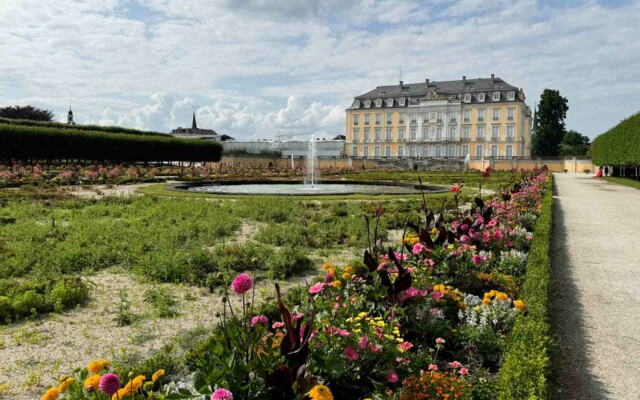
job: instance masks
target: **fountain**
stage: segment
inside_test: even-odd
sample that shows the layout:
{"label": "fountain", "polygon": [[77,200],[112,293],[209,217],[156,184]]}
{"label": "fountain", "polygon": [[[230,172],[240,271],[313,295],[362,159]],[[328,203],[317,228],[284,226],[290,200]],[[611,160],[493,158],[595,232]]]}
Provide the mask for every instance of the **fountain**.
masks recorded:
{"label": "fountain", "polygon": [[311,190],[318,189],[317,187],[319,174],[317,148],[315,135],[312,135],[309,142],[308,146],[307,165],[306,174],[304,182],[306,189]]}
{"label": "fountain", "polygon": [[471,155],[467,154],[464,160],[464,165],[463,169],[467,171],[469,171],[470,161],[470,156]]}

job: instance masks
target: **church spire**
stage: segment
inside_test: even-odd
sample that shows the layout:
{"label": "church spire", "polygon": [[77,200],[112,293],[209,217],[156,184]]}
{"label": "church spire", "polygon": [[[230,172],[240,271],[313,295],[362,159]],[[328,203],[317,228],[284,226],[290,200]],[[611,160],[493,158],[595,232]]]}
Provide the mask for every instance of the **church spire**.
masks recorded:
{"label": "church spire", "polygon": [[197,125],[196,120],[195,111],[193,114],[192,125],[192,129],[197,129]]}
{"label": "church spire", "polygon": [[73,112],[70,104],[70,106],[67,117],[67,123],[71,125],[75,125],[73,114]]}

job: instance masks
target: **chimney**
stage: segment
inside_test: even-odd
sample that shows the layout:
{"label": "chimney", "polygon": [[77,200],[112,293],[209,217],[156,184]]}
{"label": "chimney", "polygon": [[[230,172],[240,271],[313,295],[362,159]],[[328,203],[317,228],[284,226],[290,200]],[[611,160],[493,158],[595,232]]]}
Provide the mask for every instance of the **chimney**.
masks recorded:
{"label": "chimney", "polygon": [[466,76],[464,76],[462,77],[463,83],[464,84],[466,84]]}
{"label": "chimney", "polygon": [[493,74],[491,74],[491,82],[494,83],[495,79],[494,80],[495,75]]}
{"label": "chimney", "polygon": [[431,79],[426,78],[428,79],[425,79],[425,82],[428,88],[430,80]]}
{"label": "chimney", "polygon": [[403,86],[403,81],[401,80],[400,79],[399,84],[399,85],[402,90]]}

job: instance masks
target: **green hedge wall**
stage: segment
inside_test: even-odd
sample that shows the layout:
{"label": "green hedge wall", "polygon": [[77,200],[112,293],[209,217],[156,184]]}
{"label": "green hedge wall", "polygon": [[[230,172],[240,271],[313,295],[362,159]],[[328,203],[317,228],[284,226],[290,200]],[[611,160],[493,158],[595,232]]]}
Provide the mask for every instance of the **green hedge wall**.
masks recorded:
{"label": "green hedge wall", "polygon": [[64,123],[28,120],[20,119],[0,118],[0,123],[7,124],[29,126],[47,127],[52,128],[69,129],[91,131],[95,131],[115,133],[123,133],[148,136],[159,136],[170,137],[172,136],[166,133],[148,131],[144,131],[133,129],[115,126],[83,125],[71,125]]}
{"label": "green hedge wall", "polygon": [[527,308],[527,313],[517,317],[514,328],[509,338],[507,350],[498,381],[500,392],[499,400],[546,399],[548,394],[548,376],[550,365],[550,349],[552,344],[548,314],[549,297],[548,292],[550,269],[549,249],[551,237],[552,222],[553,176],[549,174],[547,189],[543,197],[541,213],[534,230],[535,238],[531,249],[528,255],[527,270],[521,296]]}
{"label": "green hedge wall", "polygon": [[640,164],[640,112],[629,117],[608,131],[596,138],[593,142],[591,148],[591,154],[594,164],[599,165],[636,165]]}
{"label": "green hedge wall", "polygon": [[141,135],[80,130],[67,128],[63,129],[35,126],[25,126],[0,123],[0,160],[19,159],[47,160],[68,159],[127,162],[142,161],[219,161],[222,153],[222,144],[215,142],[203,140]]}

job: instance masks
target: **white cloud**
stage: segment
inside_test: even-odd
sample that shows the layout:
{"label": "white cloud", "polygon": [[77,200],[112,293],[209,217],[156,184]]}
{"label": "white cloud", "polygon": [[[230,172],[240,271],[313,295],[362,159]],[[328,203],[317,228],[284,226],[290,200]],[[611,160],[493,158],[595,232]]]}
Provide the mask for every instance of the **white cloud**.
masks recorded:
{"label": "white cloud", "polygon": [[544,6],[533,0],[497,0],[491,4],[475,0],[434,1],[314,0],[308,2],[252,0],[196,0],[185,2],[162,0],[50,0],[2,0],[0,10],[0,105],[38,101],[62,117],[70,101],[80,122],[109,123],[166,131],[190,123],[190,111],[196,106],[200,123],[239,137],[275,135],[280,130],[344,133],[344,111],[353,97],[379,85],[392,84],[398,80],[398,65],[402,65],[405,82],[487,76],[492,72],[524,90],[532,104],[545,87],[558,88],[569,101],[568,127],[595,136],[636,110],[640,97],[640,42],[632,38],[640,37],[640,0],[632,0],[614,9],[589,0],[573,7]]}

